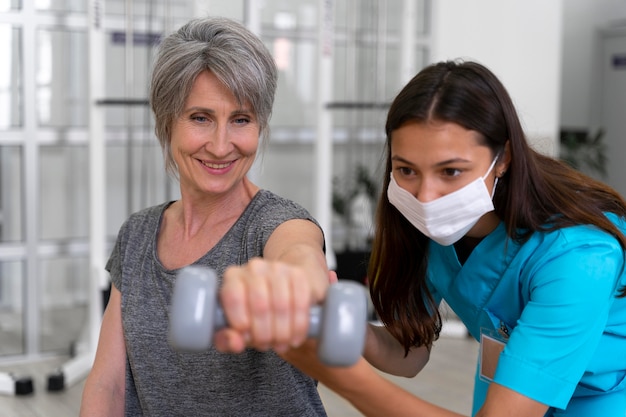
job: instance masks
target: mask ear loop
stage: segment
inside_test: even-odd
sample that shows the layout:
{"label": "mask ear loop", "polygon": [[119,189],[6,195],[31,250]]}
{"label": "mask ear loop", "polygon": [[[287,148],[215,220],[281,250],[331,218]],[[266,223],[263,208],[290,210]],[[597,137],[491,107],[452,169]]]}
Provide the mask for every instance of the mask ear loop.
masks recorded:
{"label": "mask ear loop", "polygon": [[[499,157],[500,153],[499,151],[498,153],[492,162],[486,174],[482,177],[484,182],[485,177],[487,177],[490,173],[494,167]],[[491,197],[492,201],[495,194],[496,187],[498,183],[499,178],[496,174],[495,178],[491,193],[490,194],[490,199]]]}
{"label": "mask ear loop", "polygon": [[490,196],[491,199],[493,200],[495,193],[496,187],[498,183],[499,177],[496,176],[495,179],[494,183]]}

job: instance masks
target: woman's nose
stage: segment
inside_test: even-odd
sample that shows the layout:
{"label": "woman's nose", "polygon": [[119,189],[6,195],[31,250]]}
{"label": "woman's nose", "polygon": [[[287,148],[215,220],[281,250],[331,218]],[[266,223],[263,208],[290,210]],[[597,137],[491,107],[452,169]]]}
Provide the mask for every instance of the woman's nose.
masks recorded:
{"label": "woman's nose", "polygon": [[230,151],[231,145],[227,129],[221,126],[219,126],[210,133],[206,143],[205,148],[214,155],[219,157],[227,155]]}
{"label": "woman's nose", "polygon": [[436,190],[431,181],[425,180],[427,179],[422,179],[419,183],[414,195],[420,202],[425,203],[432,201],[439,197],[439,193]]}

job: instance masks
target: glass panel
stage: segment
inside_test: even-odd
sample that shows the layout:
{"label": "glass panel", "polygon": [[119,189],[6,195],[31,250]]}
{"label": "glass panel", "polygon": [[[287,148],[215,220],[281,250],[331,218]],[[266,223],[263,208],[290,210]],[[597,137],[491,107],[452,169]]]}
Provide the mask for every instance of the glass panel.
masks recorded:
{"label": "glass panel", "polygon": [[297,1],[287,0],[275,0],[270,2],[264,2],[261,19],[264,30],[269,29],[281,30],[312,29],[317,27],[317,14],[318,0],[301,0]]}
{"label": "glass panel", "polygon": [[[402,80],[400,71],[401,53],[399,45],[394,44],[388,46],[385,53],[386,55],[384,62],[385,73],[384,82],[382,86],[382,93],[381,100],[390,103],[405,85],[408,80]],[[416,47],[415,50],[415,62],[414,62],[415,74],[427,65],[428,53],[428,49],[421,47]]]}
{"label": "glass panel", "polygon": [[23,170],[22,153],[22,147],[18,146],[0,146],[0,242],[14,242],[23,240],[23,214],[24,210],[23,205],[24,196],[23,195],[22,174]]}
{"label": "glass panel", "polygon": [[13,261],[9,262],[0,262],[0,356],[15,355],[25,353],[24,330],[24,314],[23,295],[24,289],[25,271],[24,264],[19,261]]}
{"label": "glass panel", "polygon": [[[152,0],[134,0],[132,3],[132,14],[136,16],[147,16],[152,24],[160,18],[164,18],[172,28],[176,28],[189,19],[194,13],[194,1]],[[232,9],[243,9],[242,4],[232,0],[226,2],[224,1],[211,2],[211,14],[222,16],[240,17],[243,13],[233,14],[227,12]],[[110,16],[126,16],[128,9],[128,0],[106,0],[105,13]],[[172,20],[180,20],[180,23]]]}
{"label": "glass panel", "polygon": [[316,44],[314,40],[298,40],[294,38],[280,37],[270,41],[267,46],[273,54],[279,70],[278,87],[271,122],[272,126],[291,127],[314,127],[316,123],[316,89],[317,59]]}
{"label": "glass panel", "polygon": [[37,112],[39,124],[43,126],[54,127],[67,127],[86,126],[88,121],[88,70],[87,37],[85,32],[54,29],[42,29],[37,32],[37,70],[36,74],[37,92]]}
{"label": "glass panel", "polygon": [[[364,0],[354,7],[354,1],[340,2],[336,5],[333,92],[332,103],[348,103],[348,106],[337,106],[333,113],[333,125],[338,128],[358,126],[366,130],[365,136],[370,137],[372,129],[383,130],[386,109],[385,104],[390,102],[403,85],[400,76],[400,52],[397,20],[401,17],[403,2],[399,0],[380,2],[376,0]],[[275,106],[271,122],[273,126],[281,128],[314,128],[316,121],[317,46],[315,32],[302,31],[298,18],[300,9],[296,5],[278,2],[271,7],[264,7],[264,30],[266,44],[273,54],[280,72]],[[419,48],[416,55],[417,67],[421,68],[426,60],[425,49]],[[417,9],[423,14],[426,9],[422,0]],[[385,29],[386,36],[379,36],[379,29]],[[268,20],[270,15],[276,19],[273,23]],[[423,23],[419,22],[418,26],[423,27]]]}
{"label": "glass panel", "polygon": [[428,66],[429,50],[426,48],[419,48],[417,49],[416,58],[416,73],[423,69],[427,64]]}
{"label": "glass panel", "polygon": [[0,0],[0,12],[15,10],[21,9],[23,3],[19,0]]}
{"label": "glass panel", "polygon": [[22,69],[21,30],[8,24],[0,24],[0,62],[3,62],[0,66],[0,130],[4,130],[21,126],[23,125],[22,114],[22,84],[23,86]]}
{"label": "glass panel", "polygon": [[39,10],[60,11],[82,12],[86,12],[86,9],[88,2],[83,0],[35,0],[35,8]]}
{"label": "glass panel", "polygon": [[[55,145],[41,147],[40,156],[41,161],[40,236],[44,240],[63,240],[88,237],[89,227],[89,169],[88,150],[86,146],[66,146]],[[105,198],[106,210],[105,222],[108,236],[115,237],[122,223],[132,212],[172,199],[178,198],[178,185],[172,182],[165,173],[161,150],[158,143],[156,139],[149,141],[139,141],[130,148],[126,145],[107,145],[107,158],[105,162],[107,191]]]}
{"label": "glass panel", "polygon": [[166,175],[160,146],[155,139],[132,144],[130,148],[126,145],[107,146],[107,173],[106,222],[107,236],[116,237],[120,227],[130,214],[144,208],[179,198],[179,184]]}
{"label": "glass panel", "polygon": [[135,100],[145,101],[145,104],[122,105],[122,104],[106,105],[105,122],[108,127],[132,127],[143,126],[153,132],[151,125],[152,117],[148,102],[150,78],[155,47],[162,35],[159,31],[136,31],[133,37],[132,52],[132,72],[127,69],[127,56],[126,33],[122,30],[114,30],[108,33],[105,52],[106,56],[106,88],[105,97],[115,99],[131,98]]}
{"label": "glass panel", "polygon": [[86,146],[70,146],[55,145],[40,147],[40,194],[40,239],[64,239],[88,236],[89,220],[89,189],[88,154]]}
{"label": "glass panel", "polygon": [[[391,0],[387,2],[387,7],[385,11],[386,15],[385,24],[387,29],[387,33],[396,36],[400,36],[402,28],[399,22],[402,22],[404,13],[404,0]],[[415,19],[411,22],[417,36],[422,36],[426,34],[428,29],[426,21],[426,14],[429,0],[413,0],[416,4],[416,10]]]}
{"label": "glass panel", "polygon": [[41,291],[40,318],[41,322],[40,335],[40,340],[42,351],[56,351],[69,352],[85,333],[85,328],[88,324],[88,302],[89,270],[87,258],[56,258],[41,260],[40,265],[40,272],[39,287]]}
{"label": "glass panel", "polygon": [[[384,117],[385,107],[381,108],[378,106],[385,105],[397,91],[398,76],[399,68],[398,64],[387,60],[381,62],[376,45],[370,44],[349,45],[341,44],[336,46],[334,60],[335,68],[333,92],[333,102],[337,103],[333,115],[333,123],[336,127],[353,126],[381,129],[384,125]],[[398,51],[396,47],[387,47],[385,54],[389,57],[397,57]]]}
{"label": "glass panel", "polygon": [[432,0],[422,0],[418,1],[417,10],[417,18],[415,22],[415,29],[418,35],[427,35],[430,31],[430,23],[428,19],[428,14],[430,10]]}

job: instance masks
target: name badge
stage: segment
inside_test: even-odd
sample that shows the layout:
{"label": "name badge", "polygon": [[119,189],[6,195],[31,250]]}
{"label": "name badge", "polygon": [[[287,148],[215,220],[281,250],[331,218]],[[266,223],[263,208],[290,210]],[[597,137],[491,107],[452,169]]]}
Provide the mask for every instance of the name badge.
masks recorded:
{"label": "name badge", "polygon": [[508,337],[502,335],[502,333],[491,329],[481,329],[479,362],[479,375],[482,381],[492,382],[496,371],[500,355],[507,343]]}

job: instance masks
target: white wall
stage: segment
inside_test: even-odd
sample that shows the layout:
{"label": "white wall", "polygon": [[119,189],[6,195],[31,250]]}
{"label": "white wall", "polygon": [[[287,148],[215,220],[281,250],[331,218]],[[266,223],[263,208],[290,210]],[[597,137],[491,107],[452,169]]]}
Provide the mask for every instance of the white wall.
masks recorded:
{"label": "white wall", "polygon": [[561,119],[561,127],[584,130],[593,126],[596,122],[593,118],[593,108],[595,104],[591,98],[596,94],[596,79],[599,69],[598,64],[599,31],[603,29],[618,26],[626,26],[626,0],[566,0],[563,12],[563,41],[562,58],[563,68],[562,72]]}
{"label": "white wall", "polygon": [[435,0],[433,18],[433,61],[460,58],[476,60],[491,69],[502,81],[512,97],[530,140],[538,150],[551,154],[557,152],[560,111],[561,48],[563,5],[561,0],[531,0],[519,1],[483,0],[479,1],[457,0]]}
{"label": "white wall", "polygon": [[623,62],[626,58],[626,25],[620,30],[605,31],[598,54],[599,82],[592,87],[598,92],[591,132],[596,132],[593,126],[597,126],[603,130],[605,134],[603,138],[606,149],[606,178],[601,178],[618,191],[622,196],[626,196],[626,184],[624,180],[626,176],[626,166],[623,159],[626,154],[626,95],[626,66]]}

